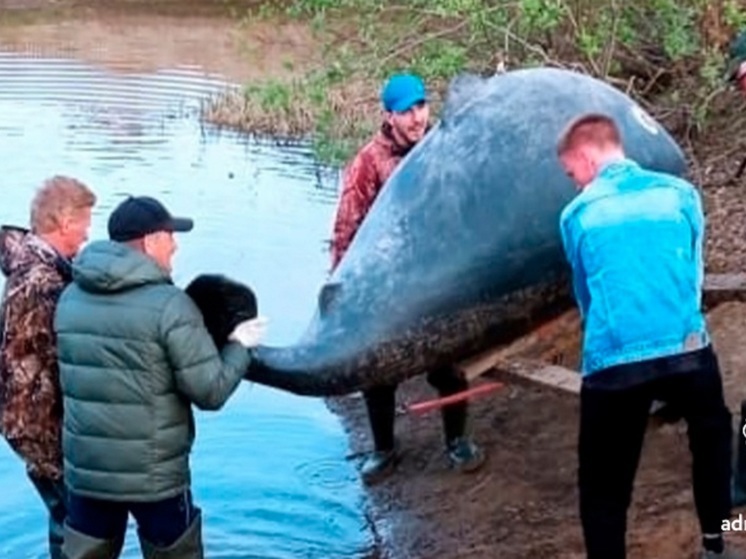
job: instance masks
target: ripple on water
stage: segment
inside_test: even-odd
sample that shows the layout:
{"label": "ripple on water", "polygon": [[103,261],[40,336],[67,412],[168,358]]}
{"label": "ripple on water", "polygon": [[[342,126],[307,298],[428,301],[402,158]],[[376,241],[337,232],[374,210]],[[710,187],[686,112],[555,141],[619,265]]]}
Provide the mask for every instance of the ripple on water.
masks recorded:
{"label": "ripple on water", "polygon": [[[31,57],[0,51],[0,155],[4,162],[4,196],[0,211],[1,223],[25,224],[30,196],[43,178],[61,172],[77,176],[95,188],[100,200],[95,209],[91,238],[104,237],[107,213],[128,193],[145,193],[161,197],[175,212],[193,216],[196,231],[180,238],[174,280],[181,285],[198,273],[214,270],[248,282],[258,295],[261,312],[270,317],[269,344],[291,343],[305,328],[329,263],[323,244],[328,237],[336,199],[338,174],[335,170],[319,168],[305,145],[279,148],[230,132],[216,130],[197,121],[200,104],[206,97],[231,86],[197,68],[168,69],[154,74],[107,72],[72,59]],[[195,499],[204,512],[207,555],[212,558],[316,559],[364,557],[368,554],[371,538],[362,509],[362,492],[353,465],[344,459],[348,443],[341,426],[321,400],[300,397],[245,383],[219,413],[197,413],[197,439],[192,459]],[[0,524],[0,557],[37,559],[45,556],[45,518],[38,497],[33,493],[19,462],[5,446],[0,445],[0,486],[3,490]],[[135,527],[130,525],[124,557],[139,557]]]}

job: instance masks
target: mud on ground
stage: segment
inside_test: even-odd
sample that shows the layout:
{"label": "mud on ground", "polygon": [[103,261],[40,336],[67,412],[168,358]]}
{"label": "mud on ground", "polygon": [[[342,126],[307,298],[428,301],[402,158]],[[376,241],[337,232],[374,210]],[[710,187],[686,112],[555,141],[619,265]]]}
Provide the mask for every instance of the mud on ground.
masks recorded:
{"label": "mud on ground", "polygon": [[[579,521],[576,482],[579,399],[575,394],[500,375],[500,380],[508,380],[505,389],[473,401],[470,409],[471,433],[490,455],[483,470],[469,475],[449,471],[443,451],[440,417],[438,411],[422,416],[398,415],[396,433],[404,454],[395,474],[370,489],[371,519],[384,546],[384,556],[394,559],[534,559],[583,559],[584,549]],[[661,424],[651,420],[637,477],[633,502],[628,518],[628,558],[633,559],[693,559],[699,548],[699,533],[690,485],[690,460],[685,423]],[[726,109],[708,132],[691,143],[692,169],[702,188],[708,222],[707,267],[710,272],[746,272],[746,177],[729,182],[746,153],[738,137],[746,122],[743,102],[735,96],[726,97]],[[708,315],[724,376],[727,403],[733,415],[735,438],[741,399],[746,398],[746,303],[726,302],[711,310]],[[560,362],[570,369],[577,366],[580,329],[576,314],[566,316],[563,336],[514,351],[514,361],[533,367],[542,362]],[[331,401],[331,407],[341,414],[350,433],[353,455],[357,459],[372,446],[362,399],[357,395]],[[436,397],[423,378],[414,378],[401,385],[397,397],[401,409],[407,403]],[[746,533],[731,532],[726,538],[746,550]],[[489,372],[473,384],[489,380]]]}

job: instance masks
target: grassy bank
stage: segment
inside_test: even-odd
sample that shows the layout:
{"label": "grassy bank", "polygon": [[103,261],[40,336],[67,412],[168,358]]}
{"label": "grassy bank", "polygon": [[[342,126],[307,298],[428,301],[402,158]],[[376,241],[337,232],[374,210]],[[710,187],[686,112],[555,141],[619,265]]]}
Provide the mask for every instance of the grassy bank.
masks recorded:
{"label": "grassy bank", "polygon": [[715,100],[724,88],[720,79],[726,47],[734,31],[746,25],[746,11],[737,0],[484,0],[401,0],[396,4],[383,0],[296,0],[280,4],[270,1],[251,8],[241,15],[244,21],[264,20],[268,25],[291,18],[311,25],[322,49],[323,64],[307,70],[301,77],[285,81],[270,80],[246,85],[242,95],[218,100],[206,110],[206,119],[259,133],[291,137],[311,137],[321,160],[339,164],[351,155],[377,126],[380,116],[377,94],[382,82],[390,72],[406,69],[422,74],[433,93],[436,117],[447,82],[456,74],[466,71],[487,75],[500,70],[541,64],[574,69],[606,80],[631,94],[675,133],[686,138],[705,128]]}

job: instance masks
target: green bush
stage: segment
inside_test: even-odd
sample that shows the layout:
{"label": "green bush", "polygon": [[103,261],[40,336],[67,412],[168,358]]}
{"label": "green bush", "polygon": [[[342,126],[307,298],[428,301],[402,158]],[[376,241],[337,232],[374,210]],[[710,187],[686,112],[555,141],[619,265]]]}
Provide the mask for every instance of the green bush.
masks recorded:
{"label": "green bush", "polygon": [[[355,106],[352,115],[344,102],[344,88],[354,81],[376,92],[388,73],[400,70],[416,71],[429,83],[438,100],[450,78],[463,71],[491,74],[497,69],[539,64],[573,68],[624,87],[630,94],[649,101],[656,96],[676,94],[678,103],[685,103],[697,126],[704,125],[710,100],[722,85],[719,78],[725,44],[733,31],[746,24],[746,11],[737,0],[505,0],[331,0],[296,0],[283,3],[268,2],[252,12],[249,17],[296,18],[312,25],[323,46],[326,67],[289,86],[272,81],[253,85],[248,90],[264,109],[280,117],[294,113],[288,106],[304,96],[312,112],[310,133],[321,156],[328,162],[339,163],[349,157],[375,126],[378,113],[374,94],[366,111]],[[695,80],[684,94],[675,89]]]}

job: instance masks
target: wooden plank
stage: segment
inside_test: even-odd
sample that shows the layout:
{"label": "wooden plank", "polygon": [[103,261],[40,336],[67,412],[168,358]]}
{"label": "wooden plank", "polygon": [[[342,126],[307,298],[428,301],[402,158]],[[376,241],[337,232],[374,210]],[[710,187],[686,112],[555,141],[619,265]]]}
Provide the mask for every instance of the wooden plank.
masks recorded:
{"label": "wooden plank", "polygon": [[456,364],[456,368],[464,374],[467,380],[471,381],[485,373],[487,371],[494,368],[500,360],[506,348],[502,347],[492,348],[469,359]]}
{"label": "wooden plank", "polygon": [[726,273],[722,274],[706,274],[703,289],[704,290],[703,297],[704,306],[709,310],[713,307],[725,302],[736,301],[746,301],[746,274],[742,273]]}
{"label": "wooden plank", "polygon": [[[533,367],[515,366],[514,360],[524,358],[532,359],[541,358],[549,346],[561,346],[561,338],[570,332],[581,328],[577,312],[573,310],[558,317],[511,344],[490,348],[472,357],[455,364],[470,382],[490,370],[498,370],[512,374],[524,379],[545,384],[574,393],[578,393],[580,384],[580,373],[564,367],[547,363]],[[703,296],[705,306],[711,308],[726,301],[746,301],[746,273],[724,273],[722,274],[707,274],[704,281]]]}
{"label": "wooden plank", "polygon": [[738,291],[746,290],[746,273],[724,273],[720,274],[706,274],[704,282],[704,291],[721,291],[725,290]]}
{"label": "wooden plank", "polygon": [[507,345],[495,346],[460,362],[455,365],[469,380],[473,380],[498,365],[499,362],[508,362],[515,358],[543,359],[548,363],[553,362],[557,352],[562,353],[570,346],[575,346],[579,343],[580,321],[576,310],[571,310],[550,321],[528,334]]}
{"label": "wooden plank", "polygon": [[581,374],[577,371],[572,370],[558,365],[551,365],[539,363],[511,363],[510,365],[496,368],[492,371],[490,376],[494,376],[501,380],[509,381],[511,376],[515,379],[541,384],[561,391],[577,395],[579,394],[581,385]]}

